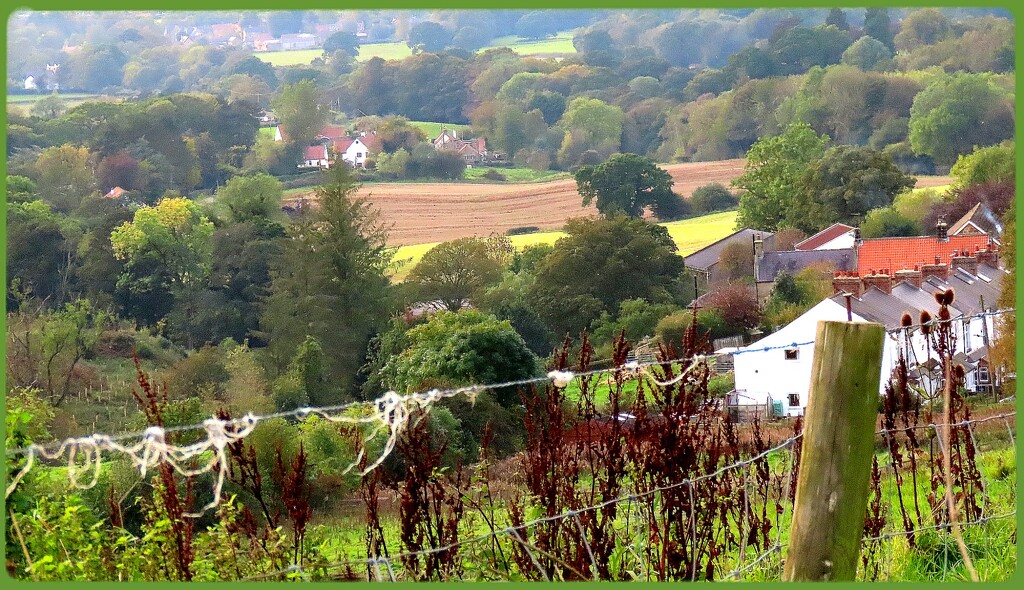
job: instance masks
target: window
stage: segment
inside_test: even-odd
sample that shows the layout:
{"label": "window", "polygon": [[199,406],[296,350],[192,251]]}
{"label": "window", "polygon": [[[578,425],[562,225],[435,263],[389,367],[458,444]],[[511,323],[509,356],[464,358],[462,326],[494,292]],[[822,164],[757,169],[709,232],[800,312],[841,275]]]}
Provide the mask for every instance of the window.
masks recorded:
{"label": "window", "polygon": [[977,379],[979,383],[987,384],[989,381],[989,373],[988,368],[985,364],[980,364],[977,369]]}
{"label": "window", "polygon": [[785,349],[784,353],[785,357],[785,360],[797,360],[799,353],[799,349],[794,348],[792,349]]}
{"label": "window", "polygon": [[788,405],[791,407],[800,407],[800,398],[799,394],[794,393],[790,393],[788,396]]}

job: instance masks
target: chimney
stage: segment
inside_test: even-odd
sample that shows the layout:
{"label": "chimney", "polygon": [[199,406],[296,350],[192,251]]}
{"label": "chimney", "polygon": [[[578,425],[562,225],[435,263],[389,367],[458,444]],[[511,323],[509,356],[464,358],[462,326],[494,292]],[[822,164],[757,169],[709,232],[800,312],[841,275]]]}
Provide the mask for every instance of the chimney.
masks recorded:
{"label": "chimney", "polygon": [[948,227],[944,219],[940,218],[936,225],[936,233],[938,241],[943,242],[947,242],[948,238],[947,231]]}
{"label": "chimney", "polygon": [[954,250],[951,261],[951,266],[954,268],[961,268],[970,274],[975,275],[978,269],[978,259],[966,251],[958,251]]}
{"label": "chimney", "polygon": [[926,264],[921,266],[922,280],[926,280],[932,276],[936,277],[943,281],[948,280],[949,271],[949,267],[941,262],[940,257],[936,256],[933,264]]}
{"label": "chimney", "polygon": [[898,283],[902,281],[905,281],[918,288],[922,288],[923,278],[923,272],[915,265],[914,270],[905,269],[897,271],[895,275],[895,282]]}
{"label": "chimney", "polygon": [[979,264],[985,264],[993,268],[998,268],[998,251],[990,244],[983,250],[979,250],[976,254]]}
{"label": "chimney", "polygon": [[834,293],[839,294],[845,292],[859,297],[862,293],[861,286],[861,279],[854,273],[839,271],[834,273],[833,282]]}
{"label": "chimney", "polygon": [[862,277],[863,287],[865,292],[872,287],[876,288],[887,294],[891,293],[892,287],[892,277],[887,273],[887,269],[883,269],[883,271],[876,274],[873,269],[871,273]]}
{"label": "chimney", "polygon": [[857,247],[861,246],[863,243],[860,227],[855,227],[853,231],[854,242],[854,246]]}

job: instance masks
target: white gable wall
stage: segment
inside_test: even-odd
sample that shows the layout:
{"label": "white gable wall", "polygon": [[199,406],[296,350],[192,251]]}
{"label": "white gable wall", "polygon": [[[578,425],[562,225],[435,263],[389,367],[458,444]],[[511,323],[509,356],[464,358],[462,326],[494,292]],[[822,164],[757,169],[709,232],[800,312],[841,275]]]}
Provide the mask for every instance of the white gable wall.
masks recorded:
{"label": "white gable wall", "polygon": [[813,250],[825,250],[850,249],[854,247],[855,240],[854,237],[854,232],[851,230],[817,247]]}

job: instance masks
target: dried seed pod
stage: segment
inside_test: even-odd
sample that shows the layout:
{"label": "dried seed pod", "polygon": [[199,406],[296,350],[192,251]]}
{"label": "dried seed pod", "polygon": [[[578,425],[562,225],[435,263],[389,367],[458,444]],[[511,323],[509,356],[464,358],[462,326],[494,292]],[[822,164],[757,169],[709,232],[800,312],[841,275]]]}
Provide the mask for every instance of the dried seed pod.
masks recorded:
{"label": "dried seed pod", "polygon": [[930,313],[926,310],[922,310],[920,317],[920,322],[922,329],[923,334],[927,335],[930,333],[931,327],[929,324],[932,320]]}
{"label": "dried seed pod", "polygon": [[962,381],[965,377],[965,371],[963,365],[956,365],[953,370],[954,376],[957,381]]}
{"label": "dried seed pod", "polygon": [[904,328],[912,326],[912,316],[908,313],[903,313],[901,320],[901,324]]}
{"label": "dried seed pod", "polygon": [[945,321],[950,321],[951,315],[947,306],[943,305],[939,310],[938,315],[940,320]]}
{"label": "dried seed pod", "polygon": [[941,305],[943,304],[944,297],[944,293],[941,291],[937,291],[933,294],[936,302]]}
{"label": "dried seed pod", "polygon": [[955,296],[953,289],[950,288],[945,291],[943,295],[944,295],[942,304],[946,305],[950,305],[953,303]]}

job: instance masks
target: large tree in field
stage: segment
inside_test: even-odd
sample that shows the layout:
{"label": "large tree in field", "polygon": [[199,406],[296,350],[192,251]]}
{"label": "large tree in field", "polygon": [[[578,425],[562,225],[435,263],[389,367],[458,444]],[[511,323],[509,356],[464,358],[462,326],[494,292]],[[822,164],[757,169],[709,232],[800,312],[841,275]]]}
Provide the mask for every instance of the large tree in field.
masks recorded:
{"label": "large tree in field", "polygon": [[449,311],[457,311],[462,308],[463,304],[483,288],[497,282],[501,277],[501,264],[491,253],[486,241],[478,238],[464,238],[440,244],[429,250],[411,271],[405,282],[411,290],[412,297],[419,301],[429,302],[436,301]]}
{"label": "large tree in field", "polygon": [[829,149],[823,156],[808,167],[801,180],[800,187],[804,200],[800,207],[790,208],[787,212],[787,225],[809,232],[815,232],[836,222],[857,224],[869,210],[890,206],[896,195],[914,186],[917,181],[897,168],[890,157],[880,152],[867,148],[843,145]]}
{"label": "large tree in field", "polygon": [[797,185],[807,166],[822,156],[829,140],[828,136],[820,136],[806,123],[796,123],[789,126],[781,135],[763,137],[753,144],[748,152],[744,173],[731,184],[745,192],[740,196],[738,226],[769,231],[775,231],[782,226],[788,211],[796,204],[798,197]]}
{"label": "large tree in field", "polygon": [[670,175],[646,157],[630,153],[615,154],[601,165],[580,167],[575,174],[578,190],[583,198],[583,205],[587,206],[596,200],[597,209],[605,216],[623,213],[631,217],[641,217],[648,206],[659,219],[671,219],[679,216],[683,211],[683,202],[672,190],[673,181]]}
{"label": "large tree in field", "polygon": [[666,228],[637,219],[622,216],[607,220],[586,218],[570,220],[565,227],[568,236],[557,241],[553,249],[536,266],[536,278],[527,298],[558,338],[567,333],[576,336],[604,313],[615,314],[625,299],[642,298],[651,302],[685,304],[692,289],[683,278],[684,262]]}
{"label": "large tree in field", "polygon": [[217,201],[224,206],[230,219],[235,223],[242,223],[257,219],[272,220],[280,215],[281,200],[283,195],[281,184],[275,177],[263,173],[250,176],[238,176],[231,179],[221,188],[216,192]]}
{"label": "large tree in field", "polygon": [[909,137],[914,153],[930,155],[937,163],[949,165],[953,164],[959,155],[971,153],[975,146],[993,145],[1014,136],[1013,96],[994,85],[985,76],[974,74],[957,74],[952,76],[939,78],[915,96],[910,112]]}
{"label": "large tree in field", "polygon": [[363,364],[369,339],[386,321],[393,308],[389,281],[385,274],[392,253],[385,245],[386,233],[366,201],[352,197],[357,188],[347,167],[338,167],[330,172],[326,183],[316,190],[318,208],[306,212],[290,227],[282,251],[271,263],[271,288],[261,320],[261,327],[269,341],[270,354],[281,371],[308,335],[315,337],[323,346],[327,371],[339,391],[352,394],[358,368]]}
{"label": "large tree in field", "polygon": [[286,133],[288,141],[305,144],[312,140],[328,120],[329,112],[326,107],[320,104],[319,93],[314,82],[307,79],[282,87],[279,94],[272,102],[273,109]]}

